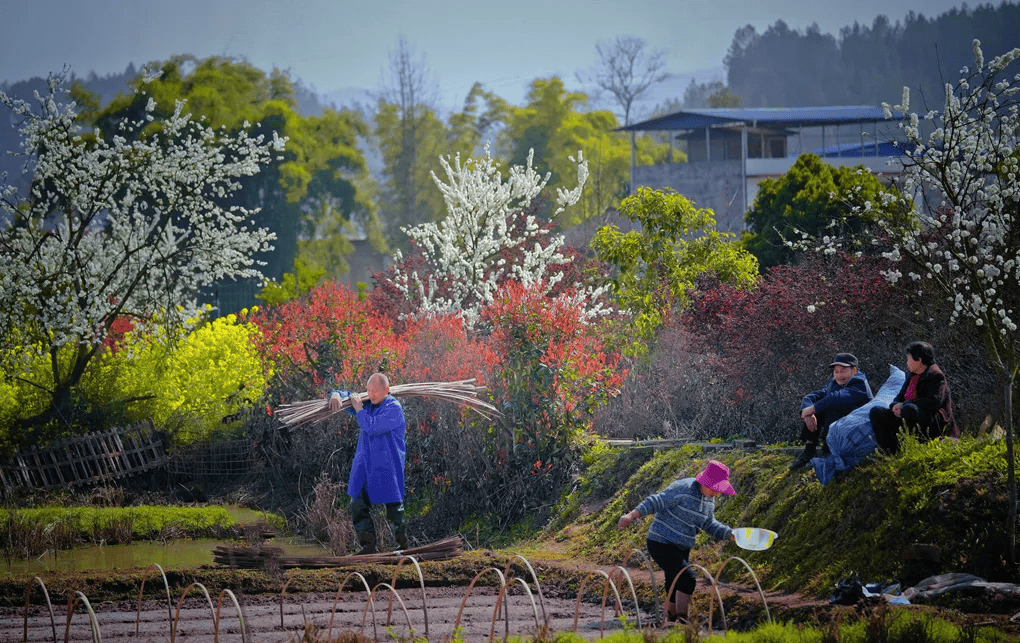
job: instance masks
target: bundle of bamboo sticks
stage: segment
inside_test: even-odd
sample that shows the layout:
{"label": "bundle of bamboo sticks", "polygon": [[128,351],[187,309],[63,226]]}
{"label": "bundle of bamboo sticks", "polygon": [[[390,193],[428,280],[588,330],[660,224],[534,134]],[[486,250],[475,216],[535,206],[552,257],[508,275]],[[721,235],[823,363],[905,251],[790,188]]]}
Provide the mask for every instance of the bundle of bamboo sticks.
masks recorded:
{"label": "bundle of bamboo sticks", "polygon": [[463,554],[463,539],[459,536],[454,536],[439,541],[401,551],[379,552],[372,554],[339,556],[283,557],[281,549],[274,547],[265,547],[257,548],[233,546],[217,546],[213,551],[213,558],[215,563],[233,568],[248,569],[258,569],[273,564],[281,569],[306,568],[322,568],[341,567],[359,564],[396,564],[403,555],[413,556],[420,561],[449,559]]}
{"label": "bundle of bamboo sticks", "polygon": [[[396,397],[411,396],[432,397],[464,405],[489,418],[501,415],[495,407],[477,397],[478,393],[486,390],[484,386],[473,385],[475,378],[451,382],[427,382],[392,385],[389,392]],[[343,398],[339,409],[335,411],[330,409],[328,399],[307,400],[282,405],[276,409],[275,416],[284,423],[293,428],[322,422],[352,407],[350,398]],[[359,396],[363,401],[367,401],[367,393],[352,393],[351,396]]]}

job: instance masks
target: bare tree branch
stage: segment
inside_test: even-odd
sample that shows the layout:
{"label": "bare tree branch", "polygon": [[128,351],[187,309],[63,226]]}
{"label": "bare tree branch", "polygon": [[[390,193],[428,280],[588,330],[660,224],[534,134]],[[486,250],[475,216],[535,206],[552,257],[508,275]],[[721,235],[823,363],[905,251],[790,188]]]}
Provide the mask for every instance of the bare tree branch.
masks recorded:
{"label": "bare tree branch", "polygon": [[390,236],[394,236],[401,226],[415,225],[428,217],[420,211],[421,193],[428,185],[419,180],[420,146],[422,120],[434,109],[436,90],[424,55],[418,55],[402,35],[390,55],[390,63],[382,92],[377,97],[380,103],[389,103],[395,110],[399,131],[385,131],[377,117],[377,136],[380,140],[388,177],[387,199],[391,204]]}
{"label": "bare tree branch", "polygon": [[613,95],[623,112],[624,125],[628,125],[634,102],[643,95],[653,85],[669,78],[672,74],[662,71],[666,64],[664,51],[647,48],[644,39],[631,36],[617,37],[614,43],[600,42],[595,46],[600,58],[600,64],[586,72],[577,73],[578,82],[594,84]]}

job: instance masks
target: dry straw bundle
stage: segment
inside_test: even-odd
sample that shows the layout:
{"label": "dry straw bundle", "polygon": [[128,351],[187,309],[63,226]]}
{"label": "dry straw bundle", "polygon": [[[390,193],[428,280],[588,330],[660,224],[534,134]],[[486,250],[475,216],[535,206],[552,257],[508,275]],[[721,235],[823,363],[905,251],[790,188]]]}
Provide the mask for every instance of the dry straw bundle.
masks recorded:
{"label": "dry straw bundle", "polygon": [[[464,405],[489,418],[500,415],[499,411],[493,406],[477,397],[478,393],[485,390],[484,386],[475,385],[473,379],[451,382],[426,382],[394,385],[390,387],[390,393],[396,397],[413,396],[432,397]],[[322,422],[352,407],[350,398],[344,398],[338,411],[330,411],[328,399],[318,399],[284,404],[277,408],[275,416],[288,426],[295,427]],[[363,400],[367,400],[367,393],[352,393],[352,398],[355,394]]]}

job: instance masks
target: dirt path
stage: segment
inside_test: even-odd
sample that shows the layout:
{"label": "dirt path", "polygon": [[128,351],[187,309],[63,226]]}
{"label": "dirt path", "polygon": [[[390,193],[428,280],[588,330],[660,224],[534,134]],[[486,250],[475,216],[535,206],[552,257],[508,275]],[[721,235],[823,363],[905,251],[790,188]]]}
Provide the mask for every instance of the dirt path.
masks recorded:
{"label": "dirt path", "polygon": [[[240,614],[226,594],[220,612],[217,638],[216,595],[212,597],[212,607],[195,589],[183,603],[179,620],[175,619],[180,592],[174,592],[172,602],[145,600],[139,617],[135,600],[114,600],[93,605],[102,642],[169,641],[176,620],[175,641],[272,642],[300,641],[308,630],[319,630],[323,641],[332,621],[334,638],[338,632],[360,632],[371,640],[388,641],[424,637],[431,641],[449,641],[458,626],[465,641],[487,641],[493,628],[497,589],[479,586],[469,592],[463,584],[427,588],[424,600],[419,587],[397,589],[390,615],[388,590],[380,587],[371,606],[365,592],[345,591],[337,601],[333,593],[286,594],[281,605],[279,594],[239,595]],[[521,581],[510,583],[506,611],[495,624],[495,635],[531,636],[545,627],[551,632],[575,631],[588,640],[625,627],[656,627],[655,607],[647,605],[647,595],[663,595],[662,572],[656,570],[654,593],[647,570],[628,569],[645,609],[636,615],[625,583],[617,583],[623,600],[623,619],[616,617],[611,593],[604,613],[601,606],[602,576],[612,568],[574,559],[543,560],[539,556],[530,560],[543,584],[541,600],[536,592],[534,605]],[[790,593],[766,592],[764,604],[757,588],[722,582],[718,586],[725,612],[711,587],[700,580],[692,615],[704,630],[710,619],[713,629],[747,630],[766,621],[820,622],[841,617],[835,610],[852,610]],[[61,641],[67,628],[66,601],[54,605],[52,621],[48,608],[36,604],[29,608],[27,636],[23,608],[0,608],[0,643]],[[80,604],[72,615],[68,641],[94,641],[87,610]],[[1017,628],[1000,617],[972,615],[971,622],[995,622],[1003,631]],[[576,597],[579,579],[588,577],[583,600],[578,608]],[[864,604],[856,609],[861,615],[870,608]]]}
{"label": "dirt path", "polygon": [[[466,593],[464,587],[427,588],[424,609],[421,589],[402,589],[396,592],[406,611],[394,599],[392,618],[388,618],[388,599],[385,593],[377,596],[374,612],[368,607],[365,593],[344,593],[333,611],[335,595],[318,593],[285,596],[282,608],[278,596],[238,596],[244,620],[245,637],[241,636],[241,624],[232,602],[226,596],[220,614],[219,641],[226,643],[249,641],[300,641],[306,628],[315,627],[327,633],[332,615],[334,637],[338,631],[362,632],[369,638],[383,640],[428,634],[429,641],[450,640]],[[143,601],[141,616],[136,615],[137,601],[122,601],[93,606],[104,643],[131,641],[169,641],[173,622],[167,602]],[[508,599],[507,621],[500,617],[496,624],[496,633],[501,639],[504,633],[527,635],[536,633],[536,623],[547,623],[551,631],[573,631],[577,603],[574,599],[546,596],[533,606],[522,586],[517,586]],[[496,590],[486,587],[473,590],[460,617],[460,627],[467,642],[487,640],[493,625]],[[188,641],[210,641],[214,634],[215,596],[212,610],[204,598],[198,599],[187,598],[181,611],[175,640]],[[577,631],[587,639],[598,639],[603,626],[608,632],[622,628],[611,606],[607,606],[603,625],[601,604],[581,602]],[[32,606],[29,612],[27,641],[42,642],[54,640],[54,628],[46,607]],[[0,643],[24,641],[24,610],[7,608],[0,611]],[[70,629],[70,641],[93,641],[89,616],[80,604],[74,613]],[[63,640],[66,626],[66,604],[54,606],[56,640]],[[645,627],[655,620],[653,615],[643,613],[639,616]],[[627,616],[628,622],[636,627],[636,618],[630,606]]]}
{"label": "dirt path", "polygon": [[[378,590],[372,611],[365,592],[344,591],[334,609],[335,593],[286,594],[281,610],[279,594],[238,595],[244,626],[229,596],[224,595],[219,615],[219,641],[300,641],[306,628],[329,629],[331,618],[333,631],[362,632],[371,639],[427,635],[431,641],[449,640],[458,626],[466,640],[487,640],[493,627],[497,590],[491,587],[476,587],[469,594],[462,578],[459,585],[427,588],[424,602],[420,587],[398,589],[392,614],[388,614],[390,594],[384,589]],[[526,590],[520,581],[510,583],[507,616],[496,621],[497,634],[533,635],[543,626],[554,633],[575,630],[587,639],[598,639],[601,632],[625,627],[615,613],[611,591],[605,612],[600,603],[604,574],[612,569],[576,559],[543,560],[539,557],[531,561],[543,586],[540,598],[532,585]],[[180,592],[175,590],[170,601],[144,600],[140,617],[136,614],[137,601],[126,599],[93,604],[102,641],[170,641]],[[26,638],[24,608],[0,608],[0,642],[62,640],[67,627],[66,598],[55,598],[53,619],[45,606],[30,607]],[[194,588],[183,605],[174,640],[214,640],[217,590],[211,585],[213,607]],[[656,626],[655,605],[647,605],[648,571],[630,567],[629,572],[643,603],[643,611],[636,615],[626,584],[617,579],[627,627]],[[69,641],[93,641],[89,615],[83,603],[72,614]],[[723,595],[747,594],[741,597],[761,605],[758,592],[734,586],[722,586]],[[576,602],[577,581],[587,576],[581,607]],[[706,599],[694,611],[707,626]],[[713,602],[715,629],[723,624],[717,603]],[[662,593],[662,571],[656,571],[656,594]],[[769,595],[769,603],[792,600],[788,597]],[[764,617],[759,606],[748,619],[757,620]],[[533,605],[529,593],[535,592]],[[495,568],[504,567],[502,559]]]}

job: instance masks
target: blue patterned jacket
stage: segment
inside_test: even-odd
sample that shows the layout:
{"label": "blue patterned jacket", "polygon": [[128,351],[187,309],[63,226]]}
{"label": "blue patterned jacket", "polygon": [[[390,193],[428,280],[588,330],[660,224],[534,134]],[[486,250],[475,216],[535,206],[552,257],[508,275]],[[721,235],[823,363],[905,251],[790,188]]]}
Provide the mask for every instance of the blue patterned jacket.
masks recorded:
{"label": "blue patterned jacket", "polygon": [[694,477],[675,481],[662,491],[647,497],[636,508],[642,516],[654,514],[654,519],[647,536],[649,540],[670,544],[675,544],[688,549],[693,548],[698,530],[703,530],[714,538],[722,540],[729,539],[732,529],[728,526],[716,520],[714,516],[714,498],[709,498],[703,495]]}

